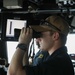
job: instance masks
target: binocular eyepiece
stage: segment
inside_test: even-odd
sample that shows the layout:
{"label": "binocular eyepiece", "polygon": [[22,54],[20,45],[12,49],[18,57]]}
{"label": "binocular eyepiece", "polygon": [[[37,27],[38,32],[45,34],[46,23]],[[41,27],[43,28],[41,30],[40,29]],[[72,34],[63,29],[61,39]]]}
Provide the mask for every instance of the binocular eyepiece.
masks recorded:
{"label": "binocular eyepiece", "polygon": [[[14,29],[14,38],[17,40],[19,37],[21,30],[22,29]],[[41,37],[41,32],[37,32],[33,30],[32,38],[37,38]]]}
{"label": "binocular eyepiece", "polygon": [[33,30],[33,32],[32,37],[35,38],[40,38],[42,36],[41,32],[37,32]]}

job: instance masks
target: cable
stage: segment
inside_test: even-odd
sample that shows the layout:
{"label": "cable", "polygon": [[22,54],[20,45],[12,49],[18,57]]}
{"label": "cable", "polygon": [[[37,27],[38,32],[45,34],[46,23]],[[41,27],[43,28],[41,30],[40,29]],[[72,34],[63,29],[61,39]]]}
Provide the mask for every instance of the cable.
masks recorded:
{"label": "cable", "polygon": [[33,58],[35,54],[35,50],[34,43],[34,37],[30,46],[30,48],[29,57]]}

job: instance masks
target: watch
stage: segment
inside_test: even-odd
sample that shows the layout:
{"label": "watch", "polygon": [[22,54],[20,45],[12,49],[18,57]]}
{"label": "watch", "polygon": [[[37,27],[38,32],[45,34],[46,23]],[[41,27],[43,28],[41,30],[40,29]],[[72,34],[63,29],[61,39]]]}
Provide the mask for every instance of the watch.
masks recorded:
{"label": "watch", "polygon": [[19,43],[21,44],[18,44],[16,48],[21,48],[19,49],[26,50],[27,49],[27,45],[23,43]]}

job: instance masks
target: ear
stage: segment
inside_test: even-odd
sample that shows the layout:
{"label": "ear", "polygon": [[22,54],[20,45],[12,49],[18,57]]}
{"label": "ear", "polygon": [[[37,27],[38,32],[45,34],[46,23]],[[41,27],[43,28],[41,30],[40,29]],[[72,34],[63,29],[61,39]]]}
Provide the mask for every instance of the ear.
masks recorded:
{"label": "ear", "polygon": [[59,38],[59,33],[57,32],[56,31],[53,35],[53,39],[56,40],[60,39]]}

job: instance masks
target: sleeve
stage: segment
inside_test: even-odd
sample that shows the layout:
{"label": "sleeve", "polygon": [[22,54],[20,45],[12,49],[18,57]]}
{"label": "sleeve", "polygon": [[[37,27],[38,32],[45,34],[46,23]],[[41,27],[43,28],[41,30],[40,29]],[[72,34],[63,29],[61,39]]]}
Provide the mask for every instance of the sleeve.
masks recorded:
{"label": "sleeve", "polygon": [[[50,65],[51,66],[48,65],[47,67],[47,63],[45,66],[45,64],[43,65],[31,66],[25,66],[24,68],[26,72],[26,75],[57,75],[58,72],[56,68]],[[58,73],[58,75],[59,75],[59,74]]]}
{"label": "sleeve", "polygon": [[29,66],[24,66],[25,72],[26,70],[26,75],[39,75],[38,72],[38,71],[37,67],[33,66],[35,67]]}

